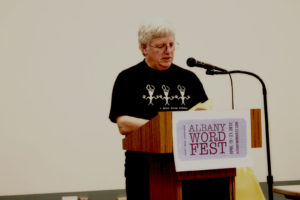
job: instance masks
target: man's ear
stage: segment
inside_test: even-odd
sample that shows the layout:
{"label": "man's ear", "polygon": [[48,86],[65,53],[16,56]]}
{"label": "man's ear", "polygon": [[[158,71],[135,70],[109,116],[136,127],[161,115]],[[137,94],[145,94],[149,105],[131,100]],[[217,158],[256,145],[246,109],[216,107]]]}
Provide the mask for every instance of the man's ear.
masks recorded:
{"label": "man's ear", "polygon": [[141,49],[144,56],[146,56],[148,51],[147,50],[147,44],[141,44]]}

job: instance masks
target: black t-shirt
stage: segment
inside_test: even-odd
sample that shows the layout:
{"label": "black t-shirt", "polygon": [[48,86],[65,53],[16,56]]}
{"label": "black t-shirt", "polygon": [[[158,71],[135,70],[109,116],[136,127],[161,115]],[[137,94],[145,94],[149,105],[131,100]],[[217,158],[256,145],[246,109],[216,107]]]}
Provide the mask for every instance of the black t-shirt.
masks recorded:
{"label": "black t-shirt", "polygon": [[116,79],[113,90],[111,108],[109,117],[112,122],[116,122],[116,117],[123,115],[127,115],[140,118],[150,119],[157,115],[161,111],[183,111],[189,109],[198,103],[206,101],[208,99],[201,82],[194,73],[179,67],[173,64],[166,70],[161,71],[150,68],[144,60],[136,65],[121,72]]}

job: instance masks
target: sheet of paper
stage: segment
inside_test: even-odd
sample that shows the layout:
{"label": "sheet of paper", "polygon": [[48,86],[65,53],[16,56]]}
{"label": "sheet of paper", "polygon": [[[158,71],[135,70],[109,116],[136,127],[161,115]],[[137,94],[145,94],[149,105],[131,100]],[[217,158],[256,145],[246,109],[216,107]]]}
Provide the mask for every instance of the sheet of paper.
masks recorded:
{"label": "sheet of paper", "polygon": [[227,168],[236,168],[240,167],[251,166],[252,164],[250,152],[251,146],[250,110],[239,111],[235,110],[233,111],[200,111],[178,112],[173,112],[173,146],[176,171],[190,171]]}

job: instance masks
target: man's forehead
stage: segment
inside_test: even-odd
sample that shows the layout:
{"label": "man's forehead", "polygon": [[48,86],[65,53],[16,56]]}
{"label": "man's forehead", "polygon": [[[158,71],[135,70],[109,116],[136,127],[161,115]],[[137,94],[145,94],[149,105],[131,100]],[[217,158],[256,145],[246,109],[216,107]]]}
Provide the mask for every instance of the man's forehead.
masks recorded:
{"label": "man's forehead", "polygon": [[157,37],[152,39],[151,42],[152,43],[165,43],[174,42],[175,39],[174,36],[170,35],[169,36]]}

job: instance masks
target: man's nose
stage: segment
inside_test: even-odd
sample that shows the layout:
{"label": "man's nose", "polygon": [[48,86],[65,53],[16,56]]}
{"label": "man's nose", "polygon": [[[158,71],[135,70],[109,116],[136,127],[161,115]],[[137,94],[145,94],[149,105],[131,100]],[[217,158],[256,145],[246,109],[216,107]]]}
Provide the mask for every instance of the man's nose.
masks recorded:
{"label": "man's nose", "polygon": [[174,49],[175,48],[170,45],[166,45],[164,51],[164,52],[169,53],[171,53]]}

